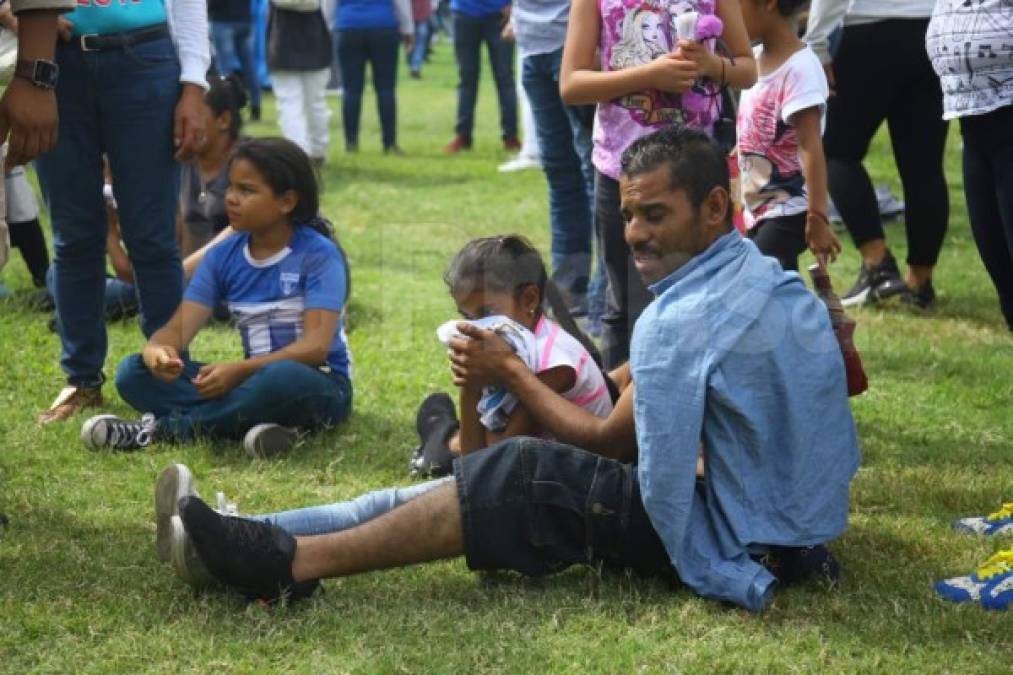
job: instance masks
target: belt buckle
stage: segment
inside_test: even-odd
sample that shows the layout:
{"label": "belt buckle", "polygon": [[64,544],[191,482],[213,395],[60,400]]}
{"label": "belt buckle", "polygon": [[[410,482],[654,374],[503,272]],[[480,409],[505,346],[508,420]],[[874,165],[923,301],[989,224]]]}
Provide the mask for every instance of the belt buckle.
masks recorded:
{"label": "belt buckle", "polygon": [[87,38],[98,37],[98,34],[86,34],[80,36],[79,44],[82,51],[87,52],[98,51],[98,48],[89,48],[87,45]]}

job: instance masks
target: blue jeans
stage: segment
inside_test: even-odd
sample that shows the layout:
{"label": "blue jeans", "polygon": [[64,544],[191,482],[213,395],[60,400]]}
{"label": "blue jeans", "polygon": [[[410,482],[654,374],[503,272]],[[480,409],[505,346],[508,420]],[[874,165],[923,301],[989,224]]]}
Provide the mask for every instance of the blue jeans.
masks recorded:
{"label": "blue jeans", "polygon": [[239,439],[253,426],[263,423],[276,423],[284,426],[312,430],[340,423],[351,413],[352,387],[347,377],[336,374],[328,375],[308,366],[288,360],[267,364],[221,398],[207,399],[200,396],[191,381],[203,364],[186,359],[182,376],[170,383],[162,382],[150,373],[138,353],[121,360],[116,375],[116,386],[122,398],[139,412],[154,414],[159,421],[159,430],[175,440],[188,441],[198,435],[215,438]]}
{"label": "blue jeans", "polygon": [[592,148],[591,133],[594,113],[593,106],[569,106],[564,104],[559,93],[559,80],[562,52],[562,48],[552,52],[526,56],[522,61],[522,83],[531,105],[544,170],[549,189],[551,237],[552,278],[568,296],[571,307],[599,315],[604,304],[604,279],[603,266],[599,265],[594,281],[588,284],[592,266],[594,170],[591,160]]}
{"label": "blue jeans", "polygon": [[432,26],[430,20],[416,22],[414,36],[414,45],[412,51],[409,56],[409,66],[411,71],[416,73],[421,70],[429,43],[429,38]]}
{"label": "blue jeans", "polygon": [[373,85],[377,98],[378,113],[381,125],[383,147],[387,149],[396,145],[396,85],[400,36],[397,29],[352,29],[339,31],[338,55],[342,76],[344,92],[342,102],[342,111],[346,146],[353,147],[358,145],[359,127],[367,61],[371,65]]}
{"label": "blue jeans", "polygon": [[[107,276],[105,282],[104,309],[104,316],[107,321],[116,320],[136,315],[139,310],[139,304],[136,287],[117,278]],[[47,290],[51,296],[55,296],[53,279],[54,275],[53,268],[51,265],[46,274],[45,280]]]}
{"label": "blue jeans", "polygon": [[77,45],[60,43],[55,52],[61,75],[56,91],[59,117],[59,141],[54,149],[38,158],[36,166],[46,188],[54,238],[54,293],[63,350],[60,363],[72,386],[99,386],[104,379],[102,370],[107,351],[107,335],[102,318],[105,298],[107,217],[103,195],[103,152],[108,156],[115,184],[122,233],[135,274],[142,312],[142,331],[149,336],[167,321],[181,301],[183,275],[174,231],[180,178],[173,148],[174,110],[180,94],[180,70],[176,49],[168,37],[124,48],[84,53]]}
{"label": "blue jeans", "polygon": [[255,520],[273,523],[295,536],[305,536],[327,534],[352,528],[385,514],[413,499],[453,480],[453,475],[405,487],[383,489],[367,493],[351,500],[324,505],[303,508],[281,512],[251,516]]}
{"label": "blue jeans", "polygon": [[481,45],[486,43],[498,95],[500,118],[503,139],[517,139],[517,98],[513,72],[514,44],[503,39],[501,33],[502,15],[497,12],[480,17],[472,17],[454,12],[454,46],[459,75],[457,120],[455,130],[457,134],[470,141],[472,137],[480,71]]}
{"label": "blue jeans", "polygon": [[254,55],[254,33],[251,22],[227,21],[211,21],[210,26],[215,55],[215,62],[218,74],[224,77],[233,72],[240,72],[250,96],[250,105],[259,107],[261,103],[261,93]]}

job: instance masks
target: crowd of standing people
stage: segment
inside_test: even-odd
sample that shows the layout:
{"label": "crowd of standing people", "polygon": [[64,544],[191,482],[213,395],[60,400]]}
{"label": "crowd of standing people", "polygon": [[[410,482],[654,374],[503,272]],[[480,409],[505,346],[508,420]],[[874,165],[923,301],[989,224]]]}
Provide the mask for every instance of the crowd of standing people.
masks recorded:
{"label": "crowd of standing people", "polygon": [[[831,197],[862,257],[861,269],[842,306],[881,302],[895,296],[921,311],[937,302],[933,279],[950,216],[943,160],[949,118],[961,120],[965,194],[973,233],[1009,328],[1013,327],[1013,14],[1005,0],[901,0],[450,0],[453,49],[458,70],[457,111],[449,156],[472,149],[483,47],[493,70],[503,149],[520,151],[515,49],[548,189],[551,266],[522,238],[502,233],[470,242],[451,259],[445,281],[463,320],[441,331],[459,398],[428,397],[419,408],[413,467],[428,483],[371,493],[356,501],[242,519],[198,499],[187,467],[171,465],[155,484],[158,554],[193,586],[215,580],[255,598],[305,597],[325,578],[464,554],[470,567],[547,574],[579,562],[597,562],[678,579],[701,595],[761,611],[778,585],[814,576],[836,582],[840,567],[825,545],[844,531],[859,452],[837,319],[797,275],[799,255],[809,249],[822,269],[842,251],[829,219]],[[106,358],[107,255],[137,301],[144,346],[117,366],[115,385],[139,419],[100,414],[83,422],[80,438],[92,449],[138,450],[158,441],[188,442],[201,436],[242,442],[251,456],[281,455],[304,433],[339,424],[351,414],[354,384],[343,318],[351,287],[350,266],[332,226],[320,211],[319,169],[331,159],[327,87],[338,58],[345,151],[357,152],[366,68],[372,72],[384,154],[403,154],[397,135],[397,76],[402,58],[419,78],[442,6],[406,0],[341,0],[329,17],[319,0],[270,0],[264,47],[283,138],[242,138],[243,109],[262,115],[254,4],[221,0],[139,0],[129,4],[23,0],[14,8],[20,60],[0,105],[0,119],[11,127],[8,168],[33,160],[50,218],[54,256],[51,271],[43,272],[37,212],[9,215],[18,243],[53,296],[67,384],[38,421],[47,425],[101,404]],[[903,275],[887,244],[872,183],[862,161],[885,120],[904,192],[907,269]],[[244,351],[239,361],[202,363],[188,353],[193,337],[216,314],[234,322]],[[939,590],[945,598],[1004,608],[1013,598],[1005,587],[971,575]],[[601,352],[573,320],[602,321]],[[25,101],[43,112],[28,124]],[[785,331],[784,307],[796,321]]]}

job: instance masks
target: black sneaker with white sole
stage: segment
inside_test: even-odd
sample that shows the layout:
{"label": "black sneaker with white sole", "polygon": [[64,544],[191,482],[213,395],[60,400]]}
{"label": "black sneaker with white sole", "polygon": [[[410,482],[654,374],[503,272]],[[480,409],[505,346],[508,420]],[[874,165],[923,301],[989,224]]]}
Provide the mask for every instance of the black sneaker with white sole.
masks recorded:
{"label": "black sneaker with white sole", "polygon": [[271,423],[264,423],[255,426],[248,430],[244,437],[243,446],[248,456],[252,458],[267,458],[288,453],[295,445],[299,437],[299,433],[296,429]]}
{"label": "black sneaker with white sole", "polygon": [[107,449],[122,451],[136,451],[148,446],[155,438],[158,428],[158,422],[153,414],[145,413],[140,420],[129,420],[107,414],[94,416],[85,421],[81,428],[80,437],[83,443],[92,450]]}
{"label": "black sneaker with white sole", "polygon": [[319,585],[319,580],[296,582],[292,575],[292,566],[297,544],[295,538],[284,530],[274,525],[232,516],[221,515],[196,496],[183,497],[179,504],[180,517],[198,555],[213,576],[225,585],[236,590],[251,600],[262,600],[273,602],[282,599],[294,600],[309,597]]}
{"label": "black sneaker with white sole", "polygon": [[409,463],[410,476],[417,478],[435,478],[448,475],[452,472],[452,463],[455,456],[450,450],[447,440],[459,427],[454,404],[449,395],[440,391],[430,395],[423,401],[418,410],[416,424],[421,443],[412,453]]}
{"label": "black sneaker with white sole", "polygon": [[183,497],[197,496],[191,471],[184,464],[172,464],[160,474],[155,486],[156,546],[160,560],[170,563],[178,576],[194,588],[203,588],[214,584],[215,580],[194,550],[191,541],[184,528],[178,510],[178,504]]}
{"label": "black sneaker with white sole", "polygon": [[875,303],[903,293],[907,290],[907,285],[901,277],[896,261],[888,250],[883,260],[878,264],[869,266],[863,263],[855,284],[841,299],[843,307],[850,307]]}

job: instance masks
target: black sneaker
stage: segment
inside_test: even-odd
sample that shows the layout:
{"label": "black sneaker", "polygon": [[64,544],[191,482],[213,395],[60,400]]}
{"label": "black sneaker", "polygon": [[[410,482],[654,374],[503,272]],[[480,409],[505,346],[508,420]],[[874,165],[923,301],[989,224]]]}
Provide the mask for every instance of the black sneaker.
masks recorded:
{"label": "black sneaker", "polygon": [[935,305],[936,295],[931,279],[929,279],[916,290],[908,289],[901,297],[901,301],[908,306],[920,310],[926,310],[930,309]]}
{"label": "black sneaker", "polygon": [[82,426],[80,436],[83,443],[92,450],[96,450],[105,448],[121,451],[134,451],[146,447],[154,440],[158,425],[155,415],[146,412],[140,420],[129,420],[107,414],[94,416],[88,419]]}
{"label": "black sneaker", "polygon": [[296,444],[299,438],[299,432],[295,429],[271,423],[257,425],[248,430],[244,437],[243,445],[248,456],[252,458],[269,458],[288,453]]}
{"label": "black sneaker", "polygon": [[760,561],[784,586],[813,578],[833,586],[840,582],[840,565],[826,547],[821,545],[795,547],[771,546],[769,551]]}
{"label": "black sneaker", "polygon": [[841,298],[842,306],[849,307],[874,303],[904,293],[907,289],[907,285],[901,277],[896,261],[888,250],[886,256],[879,264],[872,266],[862,265],[856,284]]}
{"label": "black sneaker", "polygon": [[295,538],[284,530],[274,525],[232,516],[222,516],[197,497],[188,495],[179,501],[180,517],[198,555],[210,572],[222,583],[233,588],[251,600],[262,600],[273,602],[282,599],[294,600],[309,597],[319,585],[319,580],[295,582],[291,570],[297,544]]}
{"label": "black sneaker", "polygon": [[435,478],[448,475],[452,472],[452,463],[455,456],[450,450],[447,440],[459,427],[453,402],[448,394],[440,392],[428,396],[420,406],[417,416],[416,425],[422,443],[413,451],[410,461],[410,476],[417,478]]}
{"label": "black sneaker", "polygon": [[417,412],[416,427],[420,440],[425,441],[431,434],[434,427],[441,422],[447,419],[457,421],[455,404],[446,392],[437,392],[426,397],[421,404]]}

